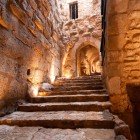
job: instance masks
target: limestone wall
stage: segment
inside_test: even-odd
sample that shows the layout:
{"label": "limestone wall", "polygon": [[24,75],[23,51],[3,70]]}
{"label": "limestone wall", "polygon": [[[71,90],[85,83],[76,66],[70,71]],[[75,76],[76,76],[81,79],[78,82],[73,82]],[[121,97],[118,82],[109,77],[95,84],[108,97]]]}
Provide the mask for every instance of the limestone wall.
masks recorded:
{"label": "limestone wall", "polygon": [[78,12],[79,16],[78,19],[72,20],[69,15],[69,4],[73,2],[72,0],[68,0],[68,1],[61,0],[61,16],[63,20],[63,42],[65,43],[65,47],[62,54],[63,55],[62,64],[62,76],[66,76],[67,75],[72,76],[76,76],[76,61],[77,63],[76,56],[76,51],[82,46],[91,45],[97,49],[100,54],[100,50],[101,30],[101,21],[100,0],[78,0]]}
{"label": "limestone wall", "polygon": [[106,81],[107,85],[110,95],[110,99],[113,104],[113,108],[112,108],[114,112],[124,115],[125,121],[129,120],[129,117],[127,113],[131,112],[131,106],[128,95],[127,89],[127,85],[130,84],[140,84],[140,1],[138,0],[108,0],[107,9],[107,23],[106,44],[105,48],[106,50],[106,54],[104,64],[104,74],[106,78]]}
{"label": "limestone wall", "polygon": [[6,111],[10,110],[14,105],[13,101],[18,100],[16,99],[24,98],[27,92],[27,85],[32,85],[36,86],[39,83],[45,82],[49,82],[57,76],[59,76],[60,72],[60,47],[62,46],[62,42],[60,41],[61,35],[61,30],[62,24],[57,7],[58,7],[57,1],[53,0],[22,0],[0,0],[0,108],[1,110],[4,106]]}
{"label": "limestone wall", "polygon": [[65,21],[67,21],[71,18],[70,17],[69,5],[74,2],[78,2],[78,18],[82,19],[90,15],[95,15],[100,14],[100,10],[99,8],[100,4],[99,0],[85,0],[87,1],[83,0],[60,0],[61,2],[62,15]]}

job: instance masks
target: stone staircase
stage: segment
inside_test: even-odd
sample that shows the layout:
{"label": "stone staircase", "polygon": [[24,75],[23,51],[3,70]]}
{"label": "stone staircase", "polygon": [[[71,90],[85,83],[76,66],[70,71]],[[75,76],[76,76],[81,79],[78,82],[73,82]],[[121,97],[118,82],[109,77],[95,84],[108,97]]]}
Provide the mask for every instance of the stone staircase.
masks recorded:
{"label": "stone staircase", "polygon": [[[53,140],[86,140],[114,140],[117,138],[114,131],[115,125],[114,116],[110,112],[111,104],[109,101],[109,97],[106,91],[102,81],[101,75],[95,75],[91,76],[87,76],[69,79],[59,78],[55,83],[55,89],[51,92],[39,93],[38,97],[31,98],[31,103],[26,103],[20,104],[17,111],[0,119],[0,138],[2,133],[1,132],[5,126],[11,133],[12,137],[14,137],[15,132],[17,128],[20,135],[23,135],[23,129],[30,130],[32,127],[33,134],[28,134],[24,140],[28,139],[32,135],[35,140],[40,134],[42,137],[42,130],[43,132],[43,139],[41,136],[38,140],[46,140],[44,139]],[[8,136],[5,131],[4,136]]]}

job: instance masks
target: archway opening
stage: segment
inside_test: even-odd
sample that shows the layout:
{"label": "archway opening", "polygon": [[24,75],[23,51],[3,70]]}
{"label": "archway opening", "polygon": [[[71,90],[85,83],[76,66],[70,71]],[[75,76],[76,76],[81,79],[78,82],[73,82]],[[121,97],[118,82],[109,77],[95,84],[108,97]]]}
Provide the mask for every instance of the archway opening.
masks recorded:
{"label": "archway opening", "polygon": [[99,52],[94,46],[90,45],[88,45],[80,47],[77,51],[77,76],[80,76],[91,75],[95,73],[99,73],[101,72],[100,57]]}

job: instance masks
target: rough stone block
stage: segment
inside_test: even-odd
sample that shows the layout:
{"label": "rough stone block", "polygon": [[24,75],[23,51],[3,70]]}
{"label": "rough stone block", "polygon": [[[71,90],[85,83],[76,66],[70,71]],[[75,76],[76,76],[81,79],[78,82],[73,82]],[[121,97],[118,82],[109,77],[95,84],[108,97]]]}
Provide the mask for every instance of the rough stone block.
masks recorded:
{"label": "rough stone block", "polygon": [[109,90],[110,94],[113,95],[117,94],[121,94],[121,78],[119,77],[111,77],[113,78],[109,79],[109,84],[108,82]]}
{"label": "rough stone block", "polygon": [[108,64],[110,62],[117,62],[121,63],[123,60],[123,52],[121,51],[109,51],[107,55],[108,59],[107,57]]}
{"label": "rough stone block", "polygon": [[127,12],[129,0],[112,0],[114,1],[109,0],[108,3],[109,11],[108,9],[108,14],[113,15],[114,14],[118,14]]}
{"label": "rough stone block", "polygon": [[[122,33],[125,33],[126,32],[128,28],[128,23],[127,25],[128,21],[128,17],[127,14],[119,14],[117,15],[112,15],[108,17],[108,24],[107,22],[108,26],[108,35],[114,35]],[[125,21],[125,22],[122,21],[126,20]]]}
{"label": "rough stone block", "polygon": [[121,70],[122,66],[122,64],[120,63],[112,63],[112,62],[108,64],[107,67],[107,73],[108,77],[110,77],[121,76],[122,74]]}
{"label": "rough stone block", "polygon": [[108,36],[108,48],[106,49],[111,50],[119,50],[123,49],[124,46],[126,42],[125,38],[125,34],[117,34],[119,35]]}

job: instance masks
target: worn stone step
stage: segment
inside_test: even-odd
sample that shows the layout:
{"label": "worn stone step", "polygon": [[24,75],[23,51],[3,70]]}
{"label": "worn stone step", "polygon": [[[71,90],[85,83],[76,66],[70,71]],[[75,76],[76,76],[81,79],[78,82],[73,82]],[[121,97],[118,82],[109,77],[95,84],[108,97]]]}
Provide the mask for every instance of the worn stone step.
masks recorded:
{"label": "worn stone step", "polygon": [[96,75],[92,76],[86,76],[74,77],[70,78],[60,77],[56,79],[59,80],[86,80],[87,79],[88,80],[93,79],[91,80],[96,79],[102,79],[102,76],[100,75]]}
{"label": "worn stone step", "polygon": [[19,112],[15,112],[0,119],[0,125],[9,125],[13,126],[16,125],[21,127],[28,126],[39,126],[49,128],[61,128],[65,129],[67,128],[71,129],[80,128],[100,128],[113,129],[114,127],[114,123],[112,113],[111,115],[108,111],[102,112],[85,112],[69,111],[51,112],[23,112],[17,111]]}
{"label": "worn stone step", "polygon": [[86,76],[81,76],[79,77],[73,77],[69,78],[61,77],[57,78],[57,80],[93,80],[96,79],[94,80],[98,79],[102,79],[102,76],[90,76],[84,77]]}
{"label": "worn stone step", "polygon": [[78,83],[74,82],[76,83],[69,83],[63,82],[65,83],[55,83],[54,86],[103,86],[103,82],[95,82],[85,83],[87,82],[82,83],[76,82]]}
{"label": "worn stone step", "polygon": [[94,94],[86,95],[79,94],[75,95],[58,95],[50,96],[52,95],[48,96],[43,96],[33,97],[31,98],[31,102],[38,103],[53,102],[82,102],[97,101],[104,102],[109,100],[109,96],[106,94],[100,94],[102,95],[98,94]]}
{"label": "worn stone step", "polygon": [[91,75],[85,76],[73,77],[69,79],[91,79],[102,78],[101,74],[99,75]]}
{"label": "worn stone step", "polygon": [[21,105],[19,105],[18,110],[21,111],[29,112],[42,111],[103,111],[107,109],[110,109],[111,108],[111,104],[108,100],[108,102],[99,102],[95,101],[97,102],[71,102],[67,103],[63,102],[59,103],[60,102],[56,103],[25,103]]}
{"label": "worn stone step", "polygon": [[102,81],[102,77],[100,76],[98,77],[81,77],[67,78],[60,78],[62,77],[58,78],[57,77],[57,81],[80,81],[78,82],[83,81],[90,81],[88,82],[95,81],[93,82],[98,81]]}
{"label": "worn stone step", "polygon": [[1,125],[0,128],[0,136],[1,140],[115,140],[115,133],[113,129],[94,129],[88,128],[84,129],[54,129],[39,127],[25,127],[11,126]]}
{"label": "worn stone step", "polygon": [[98,86],[55,86],[53,90],[55,91],[59,91],[62,90],[60,91],[64,90],[62,91],[66,90],[70,91],[71,90],[96,90],[105,89],[104,86],[100,86],[96,85]]}
{"label": "worn stone step", "polygon": [[53,91],[43,92],[39,92],[38,96],[45,96],[52,95],[50,96],[63,95],[74,95],[81,94],[85,95],[96,94],[107,94],[106,90],[104,89],[100,90],[81,90],[67,91],[66,90],[60,91]]}
{"label": "worn stone step", "polygon": [[103,82],[102,79],[74,79],[76,80],[68,79],[64,79],[60,80],[56,80],[55,83],[90,83],[94,82],[95,83],[99,82]]}

